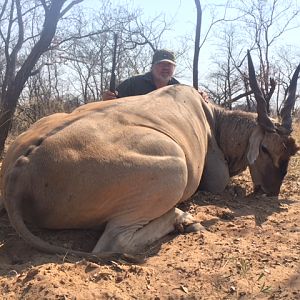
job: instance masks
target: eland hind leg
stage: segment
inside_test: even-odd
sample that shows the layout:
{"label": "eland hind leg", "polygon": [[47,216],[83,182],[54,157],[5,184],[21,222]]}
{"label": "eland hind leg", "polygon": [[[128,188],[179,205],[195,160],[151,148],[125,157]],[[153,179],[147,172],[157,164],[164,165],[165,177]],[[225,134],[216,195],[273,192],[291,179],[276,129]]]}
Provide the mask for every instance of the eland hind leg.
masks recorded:
{"label": "eland hind leg", "polygon": [[167,213],[143,226],[136,224],[127,227],[123,227],[120,225],[116,226],[112,223],[108,223],[105,231],[92,252],[96,254],[103,252],[127,253],[134,254],[138,253],[144,250],[144,248],[177,229],[181,232],[188,232],[205,231],[204,227],[188,213],[184,212],[177,208],[173,208],[167,212]]}
{"label": "eland hind leg", "polygon": [[201,230],[202,226],[189,214],[182,211],[174,207],[182,200],[187,184],[187,169],[184,160],[173,160],[172,163],[167,165],[164,169],[157,168],[157,176],[153,176],[153,168],[152,171],[152,181],[145,180],[144,184],[139,189],[135,195],[122,201],[122,206],[108,222],[104,232],[93,250],[95,254],[107,251],[116,252],[124,252],[132,254],[137,253],[147,246],[173,231],[177,228],[182,228],[188,231],[194,231]]}

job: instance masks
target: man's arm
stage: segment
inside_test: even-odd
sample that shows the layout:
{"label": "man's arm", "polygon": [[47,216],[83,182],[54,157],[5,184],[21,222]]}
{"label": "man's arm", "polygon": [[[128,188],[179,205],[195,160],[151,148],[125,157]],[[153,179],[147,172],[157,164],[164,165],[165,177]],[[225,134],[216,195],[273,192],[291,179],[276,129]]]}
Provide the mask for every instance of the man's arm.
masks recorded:
{"label": "man's arm", "polygon": [[104,91],[102,95],[102,99],[103,101],[116,99],[117,97],[117,91],[113,92],[112,92],[108,90],[107,90],[105,91]]}
{"label": "man's arm", "polygon": [[133,86],[134,82],[134,78],[132,76],[124,81],[118,86],[116,90],[117,90],[117,97],[120,98],[131,96],[135,96]]}
{"label": "man's arm", "polygon": [[107,91],[104,92],[102,96],[102,100],[112,100],[117,98],[121,98],[125,97],[132,96],[134,95],[133,88],[133,78],[129,78],[124,81],[117,87],[115,92]]}

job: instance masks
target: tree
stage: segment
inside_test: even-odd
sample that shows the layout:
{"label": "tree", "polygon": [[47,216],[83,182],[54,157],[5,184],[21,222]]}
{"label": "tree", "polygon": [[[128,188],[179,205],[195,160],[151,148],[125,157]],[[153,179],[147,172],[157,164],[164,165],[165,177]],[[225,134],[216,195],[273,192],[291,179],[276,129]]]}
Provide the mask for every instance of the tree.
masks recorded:
{"label": "tree", "polygon": [[[221,104],[226,100],[228,105],[240,99],[238,92],[242,95],[246,96],[247,106],[248,110],[253,110],[253,100],[250,94],[247,71],[245,60],[247,50],[250,49],[255,62],[259,66],[257,75],[261,89],[267,102],[267,110],[269,114],[271,110],[271,98],[274,93],[280,91],[282,94],[280,86],[276,91],[276,83],[275,79],[279,79],[279,63],[277,51],[287,32],[299,28],[299,22],[297,22],[297,17],[300,12],[300,7],[292,0],[288,0],[283,2],[278,0],[242,0],[238,2],[231,1],[234,5],[228,6],[234,21],[221,22],[214,32],[216,37],[217,50],[213,54],[217,69],[210,74],[210,83],[206,86]],[[277,84],[282,84],[282,75],[280,81],[277,80]],[[281,98],[279,93],[277,101]],[[218,86],[213,85],[217,82]]]}
{"label": "tree", "polygon": [[[282,105],[286,98],[288,93],[288,88],[290,85],[292,76],[294,71],[299,63],[300,59],[300,54],[299,50],[297,56],[297,50],[292,47],[281,47],[278,51],[277,55],[278,59],[276,63],[276,81],[278,82],[276,100],[276,105],[275,107],[277,116],[279,117],[279,113]],[[299,92],[297,96],[296,94],[296,99],[299,99],[300,95]],[[280,98],[283,98],[283,101],[280,102]]]}
{"label": "tree", "polygon": [[[198,75],[199,71],[198,66],[199,57],[201,48],[205,46],[213,29],[219,25],[224,23],[229,22],[237,21],[242,16],[238,16],[230,19],[227,15],[228,9],[230,6],[230,0],[225,1],[225,4],[223,5],[210,4],[205,7],[204,10],[210,8],[210,22],[203,35],[201,35],[202,19],[202,9],[201,4],[199,0],[195,0],[196,12],[197,12],[196,23],[195,38],[193,39],[194,43],[194,52],[192,68],[190,65],[189,68],[192,69],[193,79],[193,85],[197,90],[199,85]],[[215,12],[220,11],[221,16]]]}
{"label": "tree", "polygon": [[270,113],[270,104],[271,98],[275,90],[276,83],[274,79],[275,75],[274,73],[275,69],[271,62],[274,58],[274,51],[272,55],[272,50],[280,39],[284,38],[285,33],[298,27],[297,19],[300,13],[300,8],[294,0],[288,0],[284,1],[276,0],[241,0],[237,7],[245,16],[243,20],[244,26],[244,30],[249,36],[248,49],[252,49],[256,51],[260,67],[260,86],[265,98],[267,102],[267,112]]}
{"label": "tree", "polygon": [[[129,10],[128,7],[119,5],[115,8],[110,1],[104,1],[98,9],[100,10],[89,16],[89,22],[87,23],[84,16],[79,13],[75,14],[78,21],[77,36],[83,38],[73,39],[63,43],[58,49],[60,59],[65,61],[69,72],[73,77],[74,90],[81,94],[82,102],[85,103],[100,100],[104,90],[108,89],[109,80],[111,75],[112,53],[113,55],[114,42],[113,38],[115,33],[118,35],[116,57],[116,80],[117,84],[126,78],[135,74],[144,73],[149,67],[151,58],[154,50],[160,47],[163,33],[167,30],[168,24],[165,20],[162,14],[151,19],[141,20],[141,11],[134,9]],[[92,33],[92,27],[97,29]]]}
{"label": "tree", "polygon": [[[55,34],[59,20],[75,5],[84,0],[54,0],[50,1],[42,0],[33,2],[33,1],[9,0],[4,0],[0,12],[1,25],[0,34],[4,47],[6,64],[2,86],[0,104],[0,154],[2,155],[4,148],[5,142],[12,124],[12,119],[21,93],[25,84],[32,72],[42,54],[47,51]],[[29,22],[33,25],[37,18],[43,18],[42,27],[36,25],[32,31],[27,29]],[[32,46],[28,54],[21,52],[22,48],[25,44],[29,46],[30,42]]]}
{"label": "tree", "polygon": [[198,66],[200,47],[200,41],[201,29],[202,17],[202,13],[201,4],[199,0],[195,0],[195,3],[197,11],[197,20],[196,24],[195,41],[194,57],[193,62],[193,84],[194,88],[198,90]]}
{"label": "tree", "polygon": [[[244,67],[242,63],[245,58],[245,53],[240,49],[241,42],[241,38],[237,29],[232,23],[229,24],[218,33],[219,40],[219,46],[215,53],[213,60],[217,70],[210,73],[210,85],[206,87],[218,104],[231,109],[234,102],[250,94],[250,90],[245,70],[242,68]],[[249,100],[248,108],[252,107]]]}

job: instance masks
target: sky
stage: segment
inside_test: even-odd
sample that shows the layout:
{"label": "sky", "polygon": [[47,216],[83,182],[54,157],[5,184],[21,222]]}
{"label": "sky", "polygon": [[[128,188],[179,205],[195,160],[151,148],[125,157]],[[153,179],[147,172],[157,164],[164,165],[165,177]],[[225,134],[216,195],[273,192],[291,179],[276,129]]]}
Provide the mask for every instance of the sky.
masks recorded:
{"label": "sky", "polygon": [[[154,0],[150,1],[146,0],[133,0],[132,3],[136,6],[142,8],[145,14],[151,16],[155,16],[161,13],[165,14],[168,20],[174,20],[172,24],[172,31],[168,31],[168,37],[172,46],[176,40],[176,38],[189,34],[194,37],[195,33],[196,19],[197,15],[196,8],[194,0]],[[199,63],[199,76],[204,73],[204,69],[207,68],[206,63],[202,63],[205,61],[208,62],[210,54],[209,48],[203,48],[200,53],[199,61],[201,62],[201,67]],[[192,71],[187,71],[182,74],[181,75],[180,81],[188,84],[192,84]],[[203,19],[204,15],[202,17],[202,26],[204,30],[207,26],[207,22]],[[209,1],[205,1],[201,0],[202,10],[204,6]],[[216,3],[215,4],[219,3],[220,4],[224,2],[223,0],[217,0],[212,2]],[[172,47],[167,44],[165,48],[170,48]],[[191,65],[193,59],[192,52],[191,54]]]}
{"label": "sky", "polygon": [[[179,36],[183,36],[187,34],[191,34],[194,36],[196,20],[196,8],[194,0],[154,0],[150,1],[144,0],[134,0],[131,2],[138,7],[141,7],[145,13],[145,14],[153,17],[162,13],[166,15],[167,19],[174,20],[172,23],[172,31],[168,31],[167,36],[171,45],[167,44],[163,47],[165,48],[172,49],[172,45]],[[183,83],[187,83],[191,84],[191,78],[190,74],[185,74],[181,80]],[[191,59],[192,62],[192,56]]]}
{"label": "sky", "polygon": [[[160,14],[164,14],[169,21],[173,18],[172,29],[165,36],[165,48],[172,48],[172,44],[176,49],[176,44],[177,38],[188,34],[194,37],[195,33],[196,15],[196,8],[194,0],[115,0],[111,0],[113,4],[122,3],[129,3],[131,7],[141,8],[146,19],[147,18],[154,17]],[[202,29],[201,35],[205,34],[211,22],[211,5],[217,6],[213,13],[221,13],[225,10],[222,7],[228,0],[201,0],[202,12]],[[215,45],[208,41],[203,48],[201,48],[199,60],[199,74],[200,82],[202,77],[208,73],[207,70],[212,64],[212,57],[215,53]],[[296,45],[300,49],[300,27],[286,34],[282,43]],[[180,81],[184,83],[191,84],[192,80],[192,71],[188,71],[182,74],[181,75]],[[90,3],[94,6],[95,2],[100,0],[85,0],[86,3]],[[192,47],[190,55],[191,65],[193,60],[193,49]],[[240,3],[240,0],[232,0],[233,3]],[[300,0],[292,0],[299,5],[300,5]],[[300,15],[298,18],[300,26]]]}
{"label": "sky", "polygon": [[[173,31],[168,33],[172,42],[176,36],[180,36],[191,33],[194,38],[195,33],[196,19],[196,8],[194,0],[133,0],[134,5],[141,7],[146,15],[153,16],[163,13],[169,18],[174,18]],[[211,5],[217,6],[218,9],[214,12],[217,16],[223,13],[225,3],[226,5],[227,0],[201,0],[202,14],[202,28],[201,33],[202,37],[206,33],[211,21]],[[207,41],[200,51],[199,64],[199,79],[203,75],[207,73],[207,69],[211,63],[211,59],[214,53],[214,44]],[[283,43],[295,45],[300,49],[300,27],[299,28],[285,34]],[[191,83],[191,76],[187,75],[183,80],[187,83]],[[299,5],[300,5],[300,0],[292,0]],[[240,2],[240,0],[233,0],[232,3]],[[227,14],[228,18],[233,17],[230,13]],[[300,25],[300,16],[298,16],[298,24]],[[191,53],[191,62],[193,58],[193,53]]]}
{"label": "sky", "polygon": [[[194,37],[196,18],[196,8],[194,0],[129,0],[112,0],[112,3],[116,4],[121,3],[129,3],[131,7],[141,8],[143,11],[143,17],[147,18],[154,17],[160,14],[165,14],[167,21],[173,20],[171,30],[167,34],[163,47],[172,50],[172,46],[175,44],[178,37],[190,34]],[[180,71],[180,81],[183,83],[192,84],[192,74],[191,71],[185,74]],[[199,60],[202,61],[201,67],[202,66],[206,65],[202,62],[207,61],[211,53],[209,49],[203,49],[201,51]],[[217,0],[211,1],[207,0],[205,1],[201,0],[202,9],[208,3],[221,4],[227,1],[225,0]],[[94,9],[97,2],[102,0],[85,0],[85,5]],[[204,18],[202,26],[204,30],[208,23]],[[199,66],[199,75],[203,70]],[[193,58],[191,52],[191,65]]]}

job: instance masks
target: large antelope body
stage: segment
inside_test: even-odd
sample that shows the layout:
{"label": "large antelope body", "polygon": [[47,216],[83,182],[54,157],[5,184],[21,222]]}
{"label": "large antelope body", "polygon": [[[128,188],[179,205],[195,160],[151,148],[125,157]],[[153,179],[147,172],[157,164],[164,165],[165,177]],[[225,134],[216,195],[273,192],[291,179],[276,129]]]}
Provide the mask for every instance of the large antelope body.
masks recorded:
{"label": "large antelope body", "polygon": [[[277,195],[287,170],[289,159],[298,149],[291,135],[291,109],[295,101],[295,94],[300,65],[296,71],[289,90],[289,96],[282,112],[282,126],[275,125],[266,114],[265,101],[255,79],[254,70],[250,59],[249,68],[251,83],[258,105],[258,114],[235,111],[227,111],[203,100],[199,93],[191,87],[180,85],[166,87],[146,95],[84,105],[69,114],[57,114],[41,119],[26,132],[20,135],[10,147],[3,162],[1,174],[2,197],[12,225],[23,238],[34,247],[47,252],[65,253],[67,249],[49,244],[32,234],[28,229],[24,221],[32,222],[41,227],[58,229],[77,228],[95,228],[106,226],[92,253],[100,256],[105,252],[119,252],[136,253],[149,244],[174,230],[177,225],[182,225],[189,230],[197,230],[202,227],[188,214],[176,208],[177,204],[190,198],[199,186],[210,191],[220,191],[224,189],[230,177],[241,172],[249,165],[254,185],[270,195]],[[81,255],[85,253],[70,251]]]}

